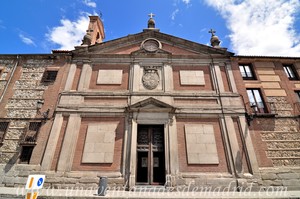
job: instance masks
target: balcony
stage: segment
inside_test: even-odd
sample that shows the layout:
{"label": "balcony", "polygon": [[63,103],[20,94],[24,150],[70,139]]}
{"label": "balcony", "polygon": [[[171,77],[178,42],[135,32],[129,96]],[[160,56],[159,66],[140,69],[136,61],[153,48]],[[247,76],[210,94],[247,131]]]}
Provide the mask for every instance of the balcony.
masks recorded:
{"label": "balcony", "polygon": [[36,145],[37,141],[37,132],[33,132],[29,131],[30,132],[26,132],[24,136],[22,138],[20,144],[23,145]]}
{"label": "balcony", "polygon": [[41,122],[30,122],[28,129],[22,137],[20,143],[22,145],[36,145],[37,141],[38,133],[41,126]]}

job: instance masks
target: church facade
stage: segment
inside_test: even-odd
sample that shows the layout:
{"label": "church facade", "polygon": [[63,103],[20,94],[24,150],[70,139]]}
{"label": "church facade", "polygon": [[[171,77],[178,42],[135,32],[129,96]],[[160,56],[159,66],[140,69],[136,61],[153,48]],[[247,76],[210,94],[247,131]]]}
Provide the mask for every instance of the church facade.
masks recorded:
{"label": "church facade", "polygon": [[[293,113],[296,109],[292,106],[299,100],[293,95],[298,83],[281,83],[284,72],[279,72],[279,61],[294,66],[295,73],[300,62],[300,58],[271,58],[239,57],[219,46],[220,41],[212,30],[211,47],[162,33],[155,26],[155,22],[151,15],[147,27],[142,32],[103,43],[105,37],[103,24],[98,17],[91,16],[87,33],[83,39],[83,44],[72,51],[55,51],[48,55],[0,56],[1,82],[1,163],[3,174],[0,179],[5,186],[20,186],[26,179],[27,175],[37,173],[46,175],[45,185],[62,188],[79,187],[89,188],[98,186],[99,177],[107,177],[109,186],[117,186],[131,189],[137,186],[194,187],[229,187],[233,190],[239,187],[283,186],[298,188],[292,182],[300,182],[300,177],[292,174],[299,173],[300,157],[298,153],[299,122]],[[254,80],[245,78],[249,74],[247,66],[250,62]],[[289,144],[293,138],[295,144],[287,150],[285,146]],[[280,112],[274,113],[272,107],[277,107]],[[257,93],[262,94],[261,98],[257,98]],[[293,179],[286,179],[290,174]],[[262,108],[263,98],[265,104]]]}

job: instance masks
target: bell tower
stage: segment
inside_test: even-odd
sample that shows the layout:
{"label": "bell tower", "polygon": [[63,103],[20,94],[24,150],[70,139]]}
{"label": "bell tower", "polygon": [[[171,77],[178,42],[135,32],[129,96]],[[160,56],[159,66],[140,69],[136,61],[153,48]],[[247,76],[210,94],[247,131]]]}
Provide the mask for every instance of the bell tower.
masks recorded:
{"label": "bell tower", "polygon": [[86,34],[83,39],[81,45],[93,45],[97,43],[101,43],[105,37],[103,22],[101,20],[98,16],[89,16],[90,20]]}

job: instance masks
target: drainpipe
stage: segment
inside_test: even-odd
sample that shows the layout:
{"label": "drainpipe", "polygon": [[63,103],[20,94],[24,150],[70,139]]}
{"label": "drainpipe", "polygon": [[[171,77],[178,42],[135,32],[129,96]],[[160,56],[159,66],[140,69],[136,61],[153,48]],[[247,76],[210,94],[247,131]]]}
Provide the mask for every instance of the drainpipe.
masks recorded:
{"label": "drainpipe", "polygon": [[18,54],[17,56],[17,60],[13,68],[13,70],[10,75],[9,80],[7,82],[7,84],[6,84],[2,94],[1,93],[0,102],[1,103],[3,99],[9,85],[11,81],[13,76],[14,76],[15,71],[19,62],[19,58],[20,58]]}

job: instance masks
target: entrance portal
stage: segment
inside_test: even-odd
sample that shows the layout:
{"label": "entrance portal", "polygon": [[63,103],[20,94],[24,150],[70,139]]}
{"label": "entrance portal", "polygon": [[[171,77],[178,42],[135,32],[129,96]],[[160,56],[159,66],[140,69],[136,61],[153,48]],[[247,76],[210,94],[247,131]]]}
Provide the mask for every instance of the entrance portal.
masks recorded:
{"label": "entrance portal", "polygon": [[165,183],[165,164],[164,141],[164,125],[138,125],[137,142],[137,176],[136,180],[138,185],[139,184],[156,185]]}

